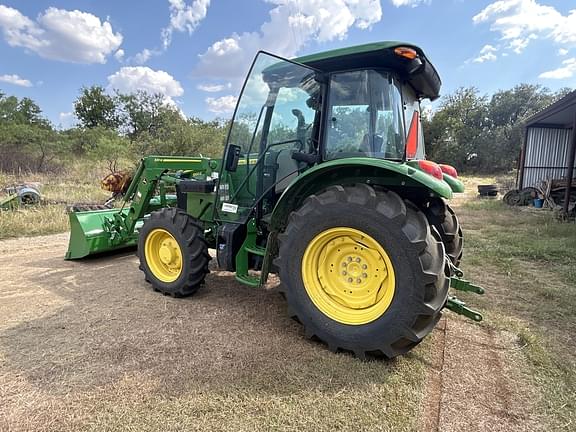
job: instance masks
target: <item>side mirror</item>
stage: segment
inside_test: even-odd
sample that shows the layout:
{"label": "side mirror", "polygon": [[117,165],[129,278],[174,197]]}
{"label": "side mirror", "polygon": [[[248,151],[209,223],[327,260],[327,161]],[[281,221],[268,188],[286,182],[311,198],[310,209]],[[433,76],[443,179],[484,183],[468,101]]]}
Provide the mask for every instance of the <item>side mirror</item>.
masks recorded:
{"label": "side mirror", "polygon": [[241,147],[233,144],[230,144],[227,149],[226,154],[225,170],[231,172],[235,172],[237,168],[240,156],[241,151]]}

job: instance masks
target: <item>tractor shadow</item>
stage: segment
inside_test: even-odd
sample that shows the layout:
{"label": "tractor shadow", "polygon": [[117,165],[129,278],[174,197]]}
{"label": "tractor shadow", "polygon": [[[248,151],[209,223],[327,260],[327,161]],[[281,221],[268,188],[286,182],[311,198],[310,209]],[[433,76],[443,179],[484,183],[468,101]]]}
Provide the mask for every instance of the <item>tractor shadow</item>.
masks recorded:
{"label": "tractor shadow", "polygon": [[302,327],[287,316],[285,302],[275,287],[256,289],[239,284],[231,273],[213,268],[201,290],[190,298],[176,299],[154,292],[144,280],[134,253],[124,253],[109,257],[98,257],[80,261],[64,261],[59,257],[44,257],[31,262],[26,277],[29,285],[40,286],[60,301],[61,306],[51,312],[20,323],[0,332],[0,345],[5,357],[4,365],[36,388],[58,395],[112,387],[129,377],[149,383],[152,392],[163,397],[174,397],[194,391],[243,392],[283,396],[308,391],[311,387],[322,392],[337,392],[341,390],[383,384],[397,378],[399,362],[405,370],[407,362],[426,362],[416,351],[400,361],[384,361],[362,362],[347,354],[332,354],[322,344],[305,339]]}

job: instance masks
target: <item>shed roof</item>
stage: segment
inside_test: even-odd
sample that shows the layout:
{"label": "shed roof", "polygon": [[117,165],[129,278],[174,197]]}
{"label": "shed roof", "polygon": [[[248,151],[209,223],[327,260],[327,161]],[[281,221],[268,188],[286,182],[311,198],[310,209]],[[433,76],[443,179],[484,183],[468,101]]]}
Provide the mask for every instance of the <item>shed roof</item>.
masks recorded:
{"label": "shed roof", "polygon": [[575,90],[550,105],[534,115],[528,118],[525,122],[526,127],[549,126],[553,126],[561,128],[568,128],[572,127],[576,113],[576,90]]}

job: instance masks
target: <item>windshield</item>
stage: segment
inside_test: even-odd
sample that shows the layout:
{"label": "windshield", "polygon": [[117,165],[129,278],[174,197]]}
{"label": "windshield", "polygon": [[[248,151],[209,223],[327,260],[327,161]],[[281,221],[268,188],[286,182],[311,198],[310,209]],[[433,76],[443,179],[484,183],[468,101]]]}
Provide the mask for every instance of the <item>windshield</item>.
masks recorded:
{"label": "windshield", "polygon": [[333,74],[330,81],[329,102],[328,127],[326,138],[326,158],[330,159],[355,156],[365,156],[392,159],[403,159],[406,135],[405,134],[402,101],[400,86],[396,78],[385,72],[379,72],[371,70],[363,70]]}
{"label": "windshield", "polygon": [[[238,165],[235,171],[226,173],[219,186],[218,210],[222,219],[231,220],[241,220],[250,213],[255,203],[266,193],[276,191],[274,184],[281,184],[284,188],[292,175],[297,175],[300,166],[291,156],[293,151],[309,153],[313,153],[317,145],[313,138],[313,125],[319,113],[320,86],[315,79],[315,70],[265,53],[259,53],[254,62],[243,89],[229,132],[228,146],[237,145],[240,151]],[[233,213],[223,209],[234,209]],[[231,202],[233,206],[223,205]]]}
{"label": "windshield", "polygon": [[[304,142],[298,143],[304,147],[306,138],[299,130],[313,121],[314,109],[310,106],[319,92],[319,87],[314,78],[314,71],[296,64],[281,60],[265,53],[259,53],[243,90],[231,127],[229,143],[240,146],[245,158],[251,153],[259,153],[259,147],[263,142],[263,130],[267,125],[265,143],[270,144],[275,142],[300,139]],[[266,125],[265,117],[267,107],[272,109],[267,113],[270,117],[270,124]]]}

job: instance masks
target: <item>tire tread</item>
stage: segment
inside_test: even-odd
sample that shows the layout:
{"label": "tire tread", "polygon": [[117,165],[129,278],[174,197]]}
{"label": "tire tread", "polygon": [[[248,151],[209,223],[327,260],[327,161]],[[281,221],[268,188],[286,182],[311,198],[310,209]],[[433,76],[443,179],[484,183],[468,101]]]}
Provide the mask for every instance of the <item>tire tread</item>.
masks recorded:
{"label": "tire tread", "polygon": [[[198,221],[181,209],[175,208],[163,208],[150,214],[148,227],[144,225],[140,232],[138,255],[140,259],[139,269],[144,272],[146,282],[151,283],[154,290],[175,297],[184,297],[194,294],[204,283],[205,277],[209,272],[208,264],[211,258],[208,252],[208,247],[203,235],[203,227]],[[182,240],[181,248],[186,248],[189,253],[189,265],[185,265],[186,275],[178,280],[178,285],[168,286],[158,282],[150,272],[145,262],[144,249],[145,236],[150,226],[161,228],[172,228]]]}
{"label": "tire tread", "polygon": [[[448,265],[440,235],[429,223],[425,215],[411,202],[403,199],[393,191],[377,190],[365,183],[352,186],[333,186],[318,195],[312,195],[306,199],[301,207],[290,214],[286,229],[278,237],[280,245],[279,254],[275,262],[279,267],[281,281],[285,259],[291,252],[286,246],[288,239],[297,238],[300,227],[309,222],[314,214],[322,215],[320,208],[336,200],[351,206],[364,206],[372,209],[382,217],[399,222],[402,226],[402,231],[417,252],[421,268],[421,277],[425,282],[427,298],[422,304],[414,306],[414,319],[411,326],[406,327],[397,339],[388,345],[368,349],[364,347],[347,345],[333,339],[312,324],[304,327],[306,335],[310,334],[323,341],[331,351],[350,351],[361,359],[378,351],[386,357],[391,358],[405,353],[421,342],[437,323],[447,299],[449,282],[446,269]],[[306,322],[299,315],[297,307],[292,303],[288,287],[282,287],[290,312],[299,322]]]}

